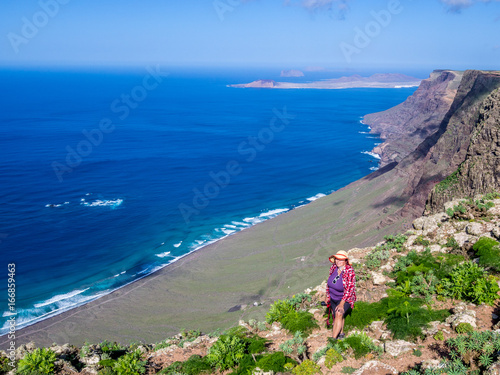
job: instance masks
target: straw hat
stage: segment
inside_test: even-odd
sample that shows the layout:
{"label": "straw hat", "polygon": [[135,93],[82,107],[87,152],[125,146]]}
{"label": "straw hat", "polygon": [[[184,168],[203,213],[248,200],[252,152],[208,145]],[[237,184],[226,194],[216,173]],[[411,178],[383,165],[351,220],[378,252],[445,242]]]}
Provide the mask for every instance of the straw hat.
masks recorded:
{"label": "straw hat", "polygon": [[342,250],[333,255],[329,258],[330,262],[334,263],[336,258],[337,259],[342,260],[346,260],[349,265],[351,264],[348,258],[348,256],[346,252]]}

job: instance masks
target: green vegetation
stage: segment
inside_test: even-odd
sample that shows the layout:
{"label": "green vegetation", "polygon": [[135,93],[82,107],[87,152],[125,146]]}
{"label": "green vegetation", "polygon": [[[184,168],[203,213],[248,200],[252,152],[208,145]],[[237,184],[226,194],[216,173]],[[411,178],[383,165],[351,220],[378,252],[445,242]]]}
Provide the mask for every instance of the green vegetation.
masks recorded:
{"label": "green vegetation", "polygon": [[469,261],[455,267],[447,277],[443,278],[441,285],[437,292],[445,297],[449,297],[479,304],[484,303],[491,305],[499,298],[497,293],[500,289],[497,284],[496,279],[492,276],[488,276],[484,269],[473,262]]}
{"label": "green vegetation", "polygon": [[479,257],[479,264],[485,267],[490,268],[497,272],[500,272],[500,252],[499,243],[493,239],[486,237],[481,238],[474,244],[473,249]]}
{"label": "green vegetation", "polygon": [[52,350],[44,348],[37,348],[32,352],[27,354],[18,362],[17,373],[21,375],[44,374],[53,374],[54,372],[56,358],[56,354]]}
{"label": "green vegetation", "polygon": [[257,361],[256,366],[262,370],[267,371],[273,371],[276,373],[285,371],[286,364],[296,365],[296,362],[289,358],[285,356],[283,352],[276,352],[274,353],[265,355]]}
{"label": "green vegetation", "polygon": [[113,369],[117,375],[132,375],[143,374],[146,370],[145,366],[147,362],[141,360],[141,353],[137,350],[136,352],[128,353],[120,357],[116,362],[113,367]]}
{"label": "green vegetation", "polygon": [[321,370],[319,365],[310,360],[306,360],[292,370],[292,373],[296,375],[307,375],[322,374]]}
{"label": "green vegetation", "polygon": [[303,311],[293,311],[287,314],[281,321],[283,328],[287,329],[292,334],[298,331],[302,332],[305,337],[308,336],[313,329],[319,327],[315,320],[313,314]]}
{"label": "green vegetation", "polygon": [[299,362],[302,362],[305,356],[307,349],[302,333],[298,330],[295,334],[293,339],[288,340],[279,346],[284,353],[293,357]]}
{"label": "green vegetation", "polygon": [[283,300],[277,300],[271,305],[270,309],[266,315],[266,322],[270,324],[276,321],[281,321],[289,312],[295,311],[295,306],[287,299]]}
{"label": "green vegetation", "polygon": [[174,363],[168,367],[159,372],[161,374],[165,374],[172,375],[176,373],[182,373],[188,375],[195,375],[207,373],[207,374],[212,372],[212,369],[206,358],[198,355],[192,355],[187,361],[183,362],[178,361]]}
{"label": "green vegetation", "polygon": [[449,236],[445,245],[447,247],[453,248],[451,249],[453,250],[459,250],[460,248],[460,246],[456,240],[453,236]]}
{"label": "green vegetation", "polygon": [[387,316],[387,307],[382,301],[371,303],[360,301],[361,302],[356,302],[355,307],[352,311],[351,314],[346,316],[344,328],[348,331],[355,328],[360,330],[372,323],[373,321],[384,320]]}
{"label": "green vegetation", "polygon": [[423,235],[420,235],[414,240],[413,245],[421,245],[426,247],[430,245],[430,241],[426,239],[425,239]]}
{"label": "green vegetation", "polygon": [[458,175],[460,171],[460,166],[458,169],[435,186],[434,188],[437,193],[442,193],[448,190],[455,185],[458,184]]}
{"label": "green vegetation", "polygon": [[443,341],[444,339],[444,335],[443,331],[439,330],[433,337],[435,340],[439,341]]}
{"label": "green vegetation", "polygon": [[421,357],[422,356],[422,352],[418,349],[414,349],[413,351],[413,355],[417,357]]}
{"label": "green vegetation", "polygon": [[354,356],[357,359],[361,358],[365,356],[369,353],[373,353],[382,354],[383,349],[375,345],[370,337],[364,333],[356,333],[349,336],[343,340],[337,343],[340,352],[342,353],[346,352],[349,348],[353,350]]}
{"label": "green vegetation", "polygon": [[213,367],[222,371],[236,367],[244,356],[246,350],[244,341],[239,337],[235,335],[222,335],[209,350],[207,356],[208,363]]}
{"label": "green vegetation", "polygon": [[469,333],[474,331],[474,329],[470,323],[459,323],[456,327],[455,329],[458,334],[462,334]]}
{"label": "green vegetation", "polygon": [[327,350],[326,355],[325,362],[325,366],[329,369],[330,369],[336,364],[343,361],[343,357],[342,356],[338,351],[333,348]]}
{"label": "green vegetation", "polygon": [[341,373],[350,374],[354,373],[357,370],[354,368],[349,366],[345,366],[341,369]]}

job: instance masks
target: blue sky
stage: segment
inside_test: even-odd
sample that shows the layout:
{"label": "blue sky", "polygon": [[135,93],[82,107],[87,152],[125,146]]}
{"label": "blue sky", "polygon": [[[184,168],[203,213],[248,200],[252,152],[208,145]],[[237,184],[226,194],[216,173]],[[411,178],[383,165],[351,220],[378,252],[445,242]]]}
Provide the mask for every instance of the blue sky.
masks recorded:
{"label": "blue sky", "polygon": [[0,7],[0,65],[15,66],[109,66],[143,66],[149,64],[161,64],[165,66],[272,67],[306,69],[310,67],[345,70],[406,68],[499,69],[500,53],[500,0],[470,0],[217,0],[84,0],[2,0]]}

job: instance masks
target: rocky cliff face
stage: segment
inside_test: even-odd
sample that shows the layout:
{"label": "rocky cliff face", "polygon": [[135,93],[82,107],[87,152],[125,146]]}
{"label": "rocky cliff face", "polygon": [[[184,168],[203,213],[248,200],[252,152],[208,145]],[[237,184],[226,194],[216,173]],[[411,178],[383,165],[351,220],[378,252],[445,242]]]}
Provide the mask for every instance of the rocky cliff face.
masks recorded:
{"label": "rocky cliff face", "polygon": [[[415,128],[419,131],[404,135],[402,139],[408,142],[417,142],[425,132],[430,133],[416,148],[398,163],[393,165],[397,176],[404,179],[406,186],[399,199],[404,203],[395,215],[414,218],[422,214],[429,198],[428,211],[432,212],[441,210],[443,201],[484,192],[500,188],[499,181],[497,155],[500,151],[498,144],[499,100],[500,72],[470,71],[463,72],[452,103],[449,105],[443,94],[447,92],[451,95],[459,73],[446,71],[420,88],[418,96],[422,100],[412,99],[404,103],[405,111],[396,107],[388,111],[394,115],[408,113],[399,117],[402,119],[412,113],[416,113],[423,108],[424,97],[434,96],[434,100],[423,111],[428,114],[420,118],[424,122],[419,125],[415,123]],[[443,189],[444,183],[428,197],[434,187],[460,167],[460,171],[455,174],[456,181],[451,189]],[[438,105],[435,109],[438,115],[431,115],[431,107]],[[390,128],[398,129],[398,119]],[[437,96],[426,93],[429,89],[433,93],[440,92]],[[434,123],[442,117],[437,129]],[[444,109],[448,110],[443,116]]]}
{"label": "rocky cliff face", "polygon": [[465,159],[451,175],[434,187],[429,197],[427,208],[428,212],[435,212],[442,209],[444,202],[457,198],[472,197],[478,194],[483,194],[500,190],[500,90],[497,89],[481,102],[473,127]]}
{"label": "rocky cliff face", "polygon": [[404,102],[392,108],[382,112],[366,115],[363,122],[371,127],[371,133],[379,134],[385,141],[382,145],[376,147],[373,151],[381,156],[381,166],[400,161],[411,152],[426,138],[437,131],[444,117],[449,110],[456,94],[463,72],[437,70],[432,73],[429,79],[423,80],[415,93]]}

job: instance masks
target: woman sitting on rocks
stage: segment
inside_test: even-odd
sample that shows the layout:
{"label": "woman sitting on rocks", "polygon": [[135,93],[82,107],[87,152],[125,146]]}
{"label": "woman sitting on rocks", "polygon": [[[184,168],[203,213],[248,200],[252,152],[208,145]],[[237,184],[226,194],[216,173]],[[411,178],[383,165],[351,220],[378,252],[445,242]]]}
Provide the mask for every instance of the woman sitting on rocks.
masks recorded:
{"label": "woman sitting on rocks", "polygon": [[346,251],[339,251],[334,255],[329,258],[332,263],[327,284],[326,303],[334,314],[334,320],[332,336],[335,339],[341,339],[345,337],[343,330],[344,326],[344,320],[346,316],[352,308],[356,300],[355,285],[356,280],[354,270],[350,263]]}

